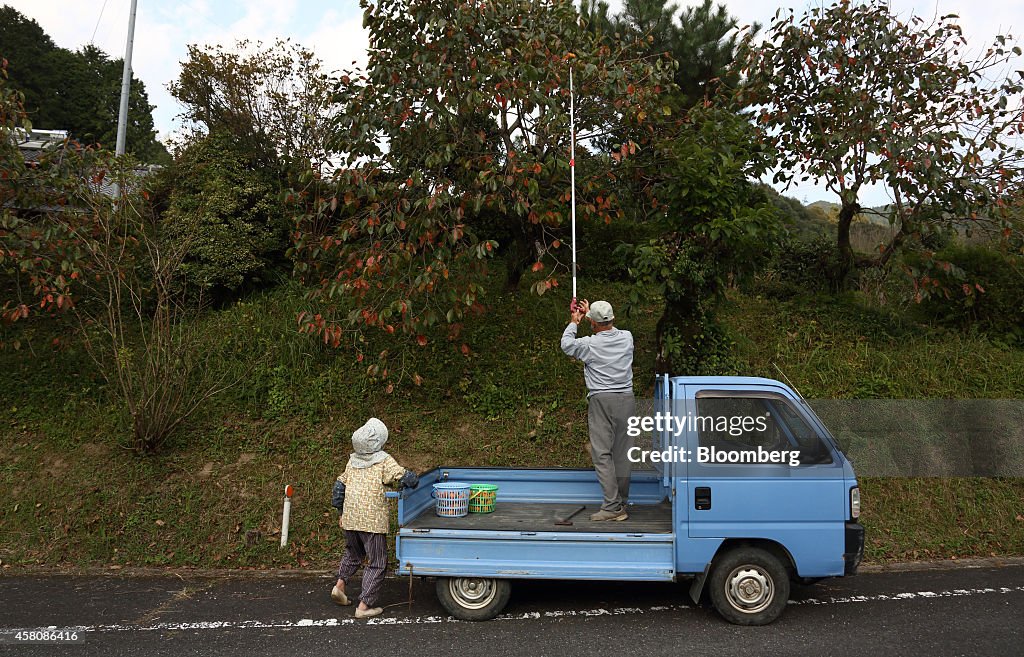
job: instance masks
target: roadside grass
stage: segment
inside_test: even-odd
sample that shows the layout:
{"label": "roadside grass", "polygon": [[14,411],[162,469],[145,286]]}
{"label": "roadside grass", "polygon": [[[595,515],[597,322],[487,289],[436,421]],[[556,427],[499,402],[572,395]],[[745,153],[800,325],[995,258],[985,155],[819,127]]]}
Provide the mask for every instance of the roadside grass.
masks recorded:
{"label": "roadside grass", "polygon": [[[0,557],[5,567],[84,566],[333,567],[344,545],[329,503],[331,484],[348,457],[350,433],[372,415],[382,418],[392,430],[387,449],[406,466],[421,471],[440,465],[586,467],[586,405],[581,366],[562,355],[557,342],[566,320],[569,292],[558,290],[543,297],[506,293],[495,275],[486,316],[468,319],[458,340],[437,339],[407,352],[403,376],[422,375],[422,386],[403,385],[387,395],[382,384],[369,382],[350,350],[330,350],[295,331],[295,315],[307,307],[298,288],[289,283],[201,317],[216,367],[239,383],[208,405],[157,456],[141,457],[127,450],[129,424],[80,347],[49,348],[50,337],[42,326],[28,351],[0,351],[0,408],[6,410],[0,447],[0,483],[9,494],[0,509]],[[741,371],[777,378],[776,361],[807,397],[1024,397],[1024,352],[1002,349],[983,337],[930,329],[870,308],[855,297],[766,300],[735,292],[722,310],[722,319],[734,341]],[[862,481],[870,561],[1024,553],[1024,480],[873,479]],[[637,341],[635,376],[639,395],[653,378],[653,339],[658,300],[654,299],[617,323],[633,331]],[[278,548],[283,485],[295,485],[289,548]],[[626,284],[583,282],[591,298],[625,299]],[[402,350],[395,339],[373,338],[366,351]]]}
{"label": "roadside grass", "polygon": [[951,558],[975,556],[1003,556],[1024,554],[1024,478],[889,478],[868,477],[859,480],[862,491],[862,519],[866,534],[866,560],[877,562]]}
{"label": "roadside grass", "polygon": [[971,334],[914,323],[892,312],[870,305],[860,294],[851,293],[837,297],[823,295],[800,297],[784,301],[734,294],[723,307],[722,317],[733,333],[738,359],[752,375],[780,378],[775,362],[808,399],[930,398],[937,399],[975,399],[1024,398],[1024,350],[1011,348],[980,333]]}

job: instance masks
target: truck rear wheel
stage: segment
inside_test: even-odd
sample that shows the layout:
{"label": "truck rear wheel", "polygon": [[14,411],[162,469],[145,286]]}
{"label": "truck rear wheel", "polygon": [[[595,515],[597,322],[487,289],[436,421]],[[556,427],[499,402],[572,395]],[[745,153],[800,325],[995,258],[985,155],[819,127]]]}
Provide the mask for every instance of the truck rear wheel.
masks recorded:
{"label": "truck rear wheel", "polygon": [[733,550],[720,557],[714,566],[709,580],[711,600],[716,610],[729,622],[741,625],[765,625],[777,619],[786,606],[790,591],[790,582],[787,569],[775,555],[763,549],[754,547],[742,547]]}
{"label": "truck rear wheel", "polygon": [[437,578],[436,594],[443,607],[453,616],[459,620],[474,621],[490,620],[499,614],[505,607],[510,597],[511,587],[508,580],[502,579],[463,577]]}

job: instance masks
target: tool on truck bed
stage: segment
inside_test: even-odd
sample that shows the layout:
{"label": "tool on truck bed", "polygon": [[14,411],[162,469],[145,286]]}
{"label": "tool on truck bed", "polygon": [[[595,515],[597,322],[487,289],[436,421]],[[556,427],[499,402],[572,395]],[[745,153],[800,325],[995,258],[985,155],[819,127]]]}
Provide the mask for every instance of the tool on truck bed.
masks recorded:
{"label": "tool on truck bed", "polygon": [[572,518],[584,510],[585,506],[581,505],[576,508],[567,515],[560,519],[556,517],[554,524],[558,526],[572,526],[574,523],[570,520]]}

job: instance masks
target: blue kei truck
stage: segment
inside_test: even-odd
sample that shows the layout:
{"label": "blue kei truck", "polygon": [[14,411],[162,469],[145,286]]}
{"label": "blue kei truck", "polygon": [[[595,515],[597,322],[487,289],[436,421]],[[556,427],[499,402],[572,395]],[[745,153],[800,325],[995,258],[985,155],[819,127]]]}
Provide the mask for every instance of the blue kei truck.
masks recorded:
{"label": "blue kei truck", "polygon": [[[744,625],[764,625],[778,618],[788,602],[791,580],[803,583],[855,573],[863,557],[864,531],[859,523],[860,493],[852,465],[809,405],[787,385],[771,379],[742,377],[663,377],[656,381],[652,418],[637,427],[650,430],[636,440],[633,456],[647,462],[633,467],[627,520],[595,522],[588,517],[601,506],[602,493],[592,469],[439,468],[422,475],[420,487],[399,493],[396,551],[399,575],[435,577],[438,599],[449,613],[461,620],[488,620],[501,613],[510,596],[512,579],[526,579],[690,582],[689,595],[698,604],[704,594],[727,621]],[[435,511],[434,484],[441,482],[498,485],[494,511],[441,518]]]}

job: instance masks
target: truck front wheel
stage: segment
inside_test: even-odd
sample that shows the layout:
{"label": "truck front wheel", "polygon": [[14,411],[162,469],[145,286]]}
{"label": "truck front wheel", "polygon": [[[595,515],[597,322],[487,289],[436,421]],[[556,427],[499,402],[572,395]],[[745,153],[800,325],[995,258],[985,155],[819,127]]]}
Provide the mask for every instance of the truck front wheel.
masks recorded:
{"label": "truck front wheel", "polygon": [[437,578],[436,594],[443,607],[453,616],[459,620],[474,621],[490,620],[499,614],[505,607],[510,597],[511,587],[508,580],[500,579],[464,577],[455,577],[451,578]]}
{"label": "truck front wheel", "polygon": [[787,570],[776,556],[765,550],[754,547],[742,547],[733,550],[720,557],[713,568],[709,582],[711,600],[716,610],[729,622],[741,625],[765,625],[777,619],[786,606],[790,591],[790,582]]}

